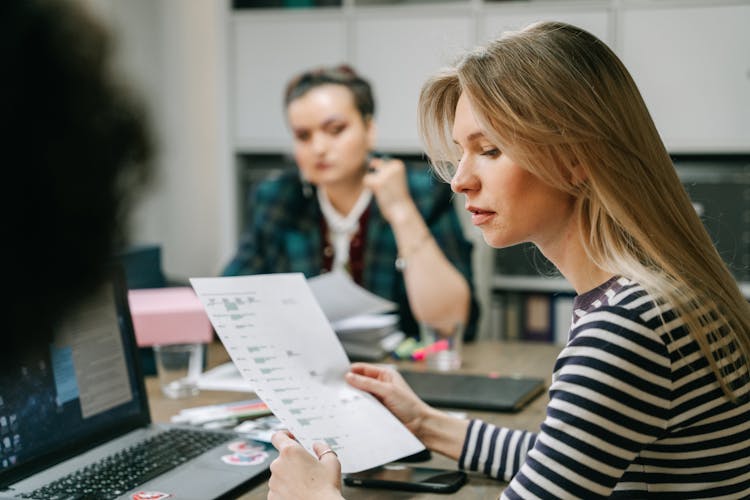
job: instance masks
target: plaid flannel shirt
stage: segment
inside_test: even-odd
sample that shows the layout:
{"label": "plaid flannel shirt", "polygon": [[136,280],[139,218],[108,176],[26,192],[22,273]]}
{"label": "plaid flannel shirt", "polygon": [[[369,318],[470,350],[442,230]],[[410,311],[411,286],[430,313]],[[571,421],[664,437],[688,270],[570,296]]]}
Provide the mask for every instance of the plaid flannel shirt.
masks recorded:
{"label": "plaid flannel shirt", "polygon": [[[322,216],[314,189],[305,190],[296,170],[290,170],[258,184],[249,194],[244,231],[241,236],[238,252],[221,273],[226,276],[289,272],[300,272],[309,278],[325,272],[323,268],[322,243],[320,220]],[[475,336],[479,310],[474,294],[471,259],[472,245],[465,237],[451,200],[452,194],[448,185],[435,179],[426,167],[409,167],[407,173],[409,191],[434,238],[448,259],[466,279],[471,288],[471,314],[465,332],[465,340],[471,340]],[[371,292],[398,303],[402,330],[408,335],[418,336],[419,329],[409,306],[403,275],[393,266],[397,256],[397,246],[393,232],[379,210],[373,197],[365,240],[363,286]]]}

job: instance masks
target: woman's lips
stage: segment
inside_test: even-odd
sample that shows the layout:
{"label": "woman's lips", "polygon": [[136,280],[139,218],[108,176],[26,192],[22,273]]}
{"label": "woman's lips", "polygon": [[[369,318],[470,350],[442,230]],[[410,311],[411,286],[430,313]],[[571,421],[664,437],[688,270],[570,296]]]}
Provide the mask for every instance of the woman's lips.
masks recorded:
{"label": "woman's lips", "polygon": [[467,209],[471,214],[471,220],[473,225],[478,226],[486,223],[494,217],[495,213],[490,211],[483,210],[475,207],[467,207]]}

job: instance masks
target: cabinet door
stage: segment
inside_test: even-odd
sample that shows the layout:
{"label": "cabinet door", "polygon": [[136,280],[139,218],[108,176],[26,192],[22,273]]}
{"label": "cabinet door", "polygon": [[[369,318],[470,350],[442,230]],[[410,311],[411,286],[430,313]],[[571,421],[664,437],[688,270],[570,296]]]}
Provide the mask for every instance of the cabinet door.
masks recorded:
{"label": "cabinet door", "polygon": [[340,64],[346,61],[346,32],[344,19],[340,12],[304,12],[259,13],[233,14],[230,63],[233,125],[234,145],[236,150],[251,150],[255,152],[289,150],[291,144],[283,108],[283,91],[288,80],[298,72],[320,65]]}
{"label": "cabinet door", "polygon": [[354,61],[358,70],[372,82],[376,100],[376,120],[378,127],[378,148],[395,152],[411,152],[423,150],[417,129],[417,105],[420,90],[426,79],[442,67],[452,63],[457,56],[473,44],[473,34],[471,17],[466,8],[453,11],[433,6],[429,9],[390,9],[386,12],[376,9],[360,9],[353,21],[352,37],[354,44]]}
{"label": "cabinet door", "polygon": [[536,6],[532,3],[527,6],[486,6],[487,13],[480,26],[480,39],[482,43],[496,37],[509,30],[518,30],[533,22],[542,21],[558,21],[567,23],[577,26],[590,32],[612,47],[612,30],[610,29],[611,21],[609,10],[603,6],[588,6],[582,7],[578,5],[571,6],[557,5],[553,9]]}
{"label": "cabinet door", "polygon": [[750,152],[750,5],[683,6],[664,7],[648,6],[625,8],[621,14],[621,56],[635,79],[651,112],[657,127],[670,152]]}

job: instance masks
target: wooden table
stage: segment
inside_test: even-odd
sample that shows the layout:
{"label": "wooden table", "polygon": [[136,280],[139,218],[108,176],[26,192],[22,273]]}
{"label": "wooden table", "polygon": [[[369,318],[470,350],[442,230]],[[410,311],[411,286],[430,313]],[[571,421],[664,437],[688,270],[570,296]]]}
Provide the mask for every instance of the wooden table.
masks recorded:
{"label": "wooden table", "polygon": [[[519,374],[546,378],[548,386],[554,362],[560,351],[560,347],[543,343],[524,343],[476,342],[464,345],[464,365],[460,371],[471,373],[495,372],[501,375]],[[155,377],[146,377],[146,385],[149,397],[152,420],[156,422],[166,422],[183,408],[246,399],[248,394],[233,392],[203,391],[196,397],[178,400],[169,399],[162,395]],[[517,414],[468,411],[468,416],[479,418],[491,423],[516,428],[537,431],[544,418],[547,396],[543,393]],[[469,482],[450,498],[469,499],[496,499],[504,484],[477,474],[470,474]],[[392,499],[445,499],[446,495],[401,492],[384,490],[344,487],[344,496],[348,499],[359,500],[383,498]],[[214,366],[229,359],[220,343],[210,345],[208,356],[208,366]],[[419,464],[451,469],[456,469],[456,461],[434,454],[432,460]],[[258,500],[267,498],[267,486],[264,482],[240,497],[244,500]]]}

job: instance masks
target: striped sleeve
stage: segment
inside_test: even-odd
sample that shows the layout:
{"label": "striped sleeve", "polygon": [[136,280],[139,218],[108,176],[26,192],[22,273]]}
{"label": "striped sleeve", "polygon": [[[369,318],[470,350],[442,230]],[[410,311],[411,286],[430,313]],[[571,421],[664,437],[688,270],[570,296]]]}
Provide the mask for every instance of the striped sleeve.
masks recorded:
{"label": "striped sleeve", "polygon": [[472,420],[469,425],[461,456],[459,460],[459,465],[462,469],[482,472],[487,475],[507,482],[517,473],[521,465],[526,459],[527,454],[536,441],[536,434],[531,432],[498,427],[478,420]]}
{"label": "striped sleeve", "polygon": [[584,316],[571,334],[572,339],[557,360],[546,417],[538,434],[499,428],[475,420],[469,427],[460,466],[470,470],[480,471],[510,483],[502,498],[605,498],[610,496],[618,482],[643,447],[655,441],[665,430],[669,417],[671,381],[669,354],[653,331],[641,322],[629,319],[634,316],[612,313],[605,307]]}

